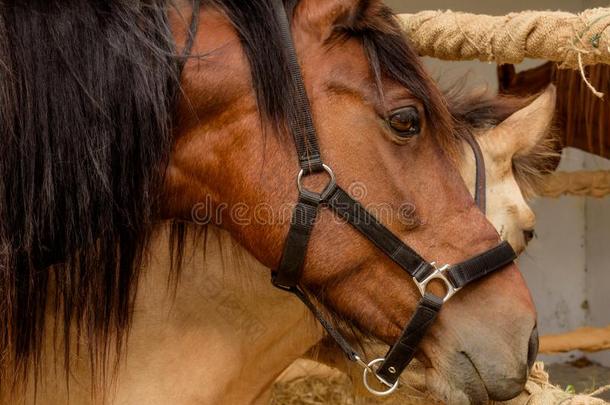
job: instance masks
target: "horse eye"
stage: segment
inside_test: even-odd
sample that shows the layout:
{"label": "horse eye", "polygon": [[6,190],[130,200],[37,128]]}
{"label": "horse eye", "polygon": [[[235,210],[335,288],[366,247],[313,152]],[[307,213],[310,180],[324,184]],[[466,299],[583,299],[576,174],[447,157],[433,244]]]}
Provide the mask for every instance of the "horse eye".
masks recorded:
{"label": "horse eye", "polygon": [[416,107],[410,106],[392,111],[387,119],[390,126],[400,138],[408,138],[413,136],[419,134],[421,129],[420,124],[419,112]]}

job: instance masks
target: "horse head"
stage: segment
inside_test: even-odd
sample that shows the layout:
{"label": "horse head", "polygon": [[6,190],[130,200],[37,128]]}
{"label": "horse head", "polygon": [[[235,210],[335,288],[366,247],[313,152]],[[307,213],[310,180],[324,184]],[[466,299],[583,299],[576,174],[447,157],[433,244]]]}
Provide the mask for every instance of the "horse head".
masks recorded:
{"label": "horse head", "polygon": [[[331,167],[337,183],[343,185],[392,232],[430,262],[457,263],[497,245],[500,236],[474,204],[455,167],[460,147],[445,100],[423,69],[414,51],[403,37],[391,13],[380,2],[348,1],[314,2],[305,0],[286,6],[290,13],[292,34],[323,158]],[[226,229],[264,265],[277,269],[290,223],[291,206],[299,199],[295,178],[299,170],[290,131],[299,108],[292,98],[292,77],[272,2],[243,6],[228,1],[202,7],[199,17],[200,29],[193,43],[192,54],[202,56],[187,61],[182,78],[183,96],[178,108],[178,123],[167,175],[163,212],[166,217],[215,221]],[[426,364],[432,389],[449,401],[468,400],[475,402],[510,398],[522,390],[535,349],[535,313],[528,291],[514,263],[464,289],[445,306],[422,343],[417,355]],[[329,310],[365,333],[391,344],[395,342],[420,298],[411,278],[371,243],[328,210],[320,210],[309,242],[300,284]],[[307,177],[305,187],[320,192],[328,181],[323,174]]]}

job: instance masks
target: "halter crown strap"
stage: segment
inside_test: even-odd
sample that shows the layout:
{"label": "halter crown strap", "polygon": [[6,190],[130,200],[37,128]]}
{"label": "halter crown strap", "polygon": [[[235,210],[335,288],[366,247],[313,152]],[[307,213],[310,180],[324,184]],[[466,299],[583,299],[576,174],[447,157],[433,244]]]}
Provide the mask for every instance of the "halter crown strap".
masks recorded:
{"label": "halter crown strap", "polygon": [[309,100],[306,92],[298,59],[292,39],[289,20],[282,0],[274,0],[276,17],[280,30],[281,39],[283,44],[292,81],[292,97],[294,101],[294,107],[295,115],[290,117],[292,132],[297,151],[300,167],[306,174],[319,172],[323,170],[321,156],[317,139],[316,132],[311,113]]}

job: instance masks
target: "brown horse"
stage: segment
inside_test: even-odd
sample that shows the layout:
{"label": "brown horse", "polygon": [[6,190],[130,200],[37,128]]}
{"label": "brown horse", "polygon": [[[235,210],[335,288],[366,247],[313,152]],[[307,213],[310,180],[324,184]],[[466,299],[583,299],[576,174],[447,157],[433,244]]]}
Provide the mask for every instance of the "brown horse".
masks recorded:
{"label": "brown horse", "polygon": [[[17,221],[4,213],[2,241],[8,250],[2,282],[2,318],[10,328],[2,336],[3,380],[17,379],[40,354],[46,313],[57,314],[57,336],[64,336],[67,349],[73,327],[88,342],[95,365],[107,363],[109,340],[120,349],[129,321],[137,278],[138,259],[153,219],[174,218],[191,221],[194,214],[215,220],[267,267],[276,268],[289,226],[280,213],[297,199],[295,153],[286,130],[295,114],[286,59],[272,1],[248,2],[208,1],[191,16],[190,4],[172,9],[162,2],[150,7],[75,3],[62,8],[55,2],[38,6],[35,14],[13,2],[3,8],[3,36],[8,68],[15,79],[2,95],[4,104],[23,108],[3,109],[9,144],[3,175],[3,190],[19,191],[24,198]],[[443,263],[457,263],[497,244],[500,237],[474,204],[454,165],[460,148],[445,101],[402,36],[390,12],[377,1],[290,1],[293,34],[323,153],[341,184],[363,184],[367,190],[362,205],[391,207],[384,224],[425,258]],[[451,403],[508,399],[520,393],[536,351],[535,314],[529,293],[514,263],[461,291],[444,309],[419,348],[418,357],[428,367],[430,388]],[[324,209],[320,214],[306,254],[302,283],[329,310],[365,334],[392,344],[398,337],[420,294],[409,277],[351,228]],[[171,93],[165,86],[172,75],[155,76],[166,68],[168,32],[146,29],[164,24],[166,13],[175,43],[193,52],[182,70],[180,97],[175,109],[171,138],[150,135],[168,133],[164,117],[171,109]],[[40,85],[56,86],[60,96],[46,92],[39,98],[19,91],[19,85],[35,93],[37,77],[47,73],[58,82]],[[198,20],[200,29],[191,39],[185,20]],[[15,203],[7,191],[1,206],[8,213]],[[45,264],[66,261],[48,273],[38,270]],[[70,61],[79,52],[90,52],[91,60]],[[34,162],[20,162],[29,147]],[[44,198],[32,198],[35,187],[41,186]],[[318,187],[325,180],[315,177],[308,187]],[[99,42],[90,41],[92,32],[103,34]],[[256,216],[256,208],[264,207],[265,219]],[[20,113],[33,118],[30,126]]]}
{"label": "brown horse", "polygon": [[[369,188],[364,204],[387,204],[396,210],[406,201],[417,209],[407,226],[393,217],[387,225],[424,256],[446,263],[458,262],[497,243],[498,235],[473,204],[450,159],[457,145],[448,122],[449,114],[437,89],[425,74],[386,10],[376,2],[302,2],[294,9],[293,31],[321,143],[327,162],[335,162],[336,179],[344,184],[359,182]],[[191,110],[203,117],[223,105],[221,122],[211,120],[182,119],[167,175],[169,203],[164,214],[189,219],[194,206],[209,198],[210,213],[224,202],[231,207],[243,202],[248,207],[269,206],[272,212],[281,212],[284,203],[296,200],[294,157],[291,143],[268,127],[266,137],[256,129],[261,127],[259,111],[271,97],[256,79],[258,64],[251,62],[250,68],[259,91],[258,101],[249,91],[252,85],[249,69],[231,23],[218,10],[208,9],[200,15],[201,26],[215,26],[213,35],[201,29],[192,51],[207,55],[206,61],[187,63],[183,77],[184,92],[192,97],[179,109],[186,118]],[[510,268],[466,291],[444,312],[421,348],[420,358],[434,369],[430,387],[446,398],[470,398],[473,402],[508,398],[518,393],[526,379],[529,341],[535,323],[530,298],[515,268]],[[324,211],[317,222],[307,256],[303,282],[311,291],[323,292],[321,299],[333,311],[367,333],[390,343],[396,341],[417,297],[410,280],[383,257],[362,237]],[[264,265],[273,268],[278,264],[287,224],[271,226],[263,220],[241,224],[224,211],[221,224]],[[416,118],[396,125],[382,119],[398,112],[397,121],[405,109]],[[416,124],[418,136],[406,138],[400,129]],[[288,77],[276,77],[270,92],[281,85]],[[203,147],[214,151],[212,158],[206,159]],[[260,55],[257,49],[246,49],[246,54]]]}

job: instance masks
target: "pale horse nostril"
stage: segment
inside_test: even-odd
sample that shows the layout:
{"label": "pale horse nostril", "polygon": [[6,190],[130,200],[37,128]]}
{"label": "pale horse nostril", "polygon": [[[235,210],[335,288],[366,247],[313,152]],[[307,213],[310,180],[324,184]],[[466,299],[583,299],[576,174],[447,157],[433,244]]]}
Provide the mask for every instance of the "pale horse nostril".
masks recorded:
{"label": "pale horse nostril", "polygon": [[523,231],[525,242],[528,243],[534,238],[535,234],[533,229],[529,230],[525,230]]}
{"label": "pale horse nostril", "polygon": [[528,370],[531,369],[537,357],[539,345],[539,337],[537,327],[535,325],[533,330],[528,343],[528,351],[527,362]]}

